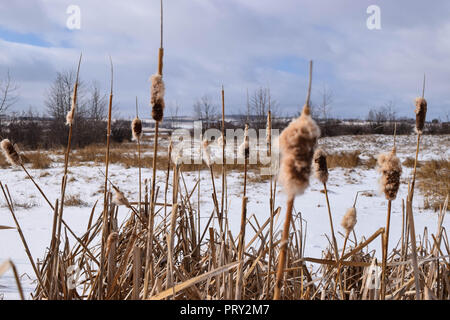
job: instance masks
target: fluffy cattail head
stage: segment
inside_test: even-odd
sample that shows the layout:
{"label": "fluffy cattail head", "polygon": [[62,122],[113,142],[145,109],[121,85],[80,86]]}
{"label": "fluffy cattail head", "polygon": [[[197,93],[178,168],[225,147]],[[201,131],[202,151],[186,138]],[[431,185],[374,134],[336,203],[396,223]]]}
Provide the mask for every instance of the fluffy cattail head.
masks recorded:
{"label": "fluffy cattail head", "polygon": [[309,184],[309,179],[311,172],[311,165],[317,141],[320,135],[320,129],[310,115],[309,108],[305,106],[300,117],[292,121],[287,128],[284,129],[279,138],[279,144],[282,158],[281,161],[279,179],[283,186],[286,193],[292,197],[303,193]]}
{"label": "fluffy cattail head", "polygon": [[164,112],[165,103],[164,98],[165,88],[164,83],[162,79],[162,75],[158,74],[154,74],[151,78],[151,94],[152,116],[153,119],[158,122],[162,121]]}
{"label": "fluffy cattail head", "polygon": [[132,131],[133,139],[138,140],[141,138],[142,134],[142,121],[137,117],[134,119],[133,120],[131,125]]}
{"label": "fluffy cattail head", "polygon": [[119,234],[116,232],[111,232],[107,239],[106,252],[109,252],[113,244],[116,243],[119,237]]}
{"label": "fluffy cattail head", "polygon": [[205,138],[202,143],[203,158],[208,167],[212,166],[211,165],[211,156],[210,152],[209,141]]}
{"label": "fluffy cattail head", "polygon": [[348,233],[352,231],[357,222],[356,211],[355,207],[353,207],[348,209],[341,222],[341,225],[347,232]]}
{"label": "fluffy cattail head", "polygon": [[239,150],[240,155],[241,155],[246,159],[250,158],[249,157],[249,143],[248,128],[248,124],[245,125],[244,134],[244,140],[242,144],[240,145]]}
{"label": "fluffy cattail head", "polygon": [[271,113],[272,112],[268,111],[267,121],[266,128],[266,142],[269,144],[271,141],[271,130],[272,126],[271,119]]}
{"label": "fluffy cattail head", "polygon": [[130,207],[130,204],[128,200],[125,196],[123,192],[120,191],[117,187],[113,186],[113,188],[115,192],[112,200],[115,205],[120,206],[122,205],[128,207]]}
{"label": "fluffy cattail head", "polygon": [[12,165],[20,165],[22,161],[20,156],[15,147],[9,140],[10,139],[3,139],[1,143],[1,147],[7,161]]}
{"label": "fluffy cattail head", "polygon": [[427,110],[427,101],[423,98],[422,97],[418,97],[415,101],[416,109],[415,108],[416,118],[416,125],[415,129],[418,134],[422,134],[425,123]]}
{"label": "fluffy cattail head", "polygon": [[174,150],[172,150],[171,155],[171,159],[173,163],[177,166],[181,164],[183,159],[183,145],[181,144],[177,144],[179,145],[176,145]]}
{"label": "fluffy cattail head", "polygon": [[378,160],[378,171],[382,174],[380,182],[381,188],[384,193],[387,200],[394,200],[396,197],[399,189],[402,170],[401,162],[395,153],[395,149],[392,152],[379,155]]}
{"label": "fluffy cattail head", "polygon": [[327,182],[328,178],[327,160],[326,159],[327,156],[325,152],[321,149],[317,149],[314,154],[314,164],[315,174],[318,180],[325,184]]}
{"label": "fluffy cattail head", "polygon": [[226,145],[226,139],[221,135],[217,140],[217,142],[219,146],[223,146],[224,142]]}
{"label": "fluffy cattail head", "polygon": [[73,103],[72,106],[69,112],[67,113],[66,118],[66,125],[72,126],[73,123],[75,108]]}

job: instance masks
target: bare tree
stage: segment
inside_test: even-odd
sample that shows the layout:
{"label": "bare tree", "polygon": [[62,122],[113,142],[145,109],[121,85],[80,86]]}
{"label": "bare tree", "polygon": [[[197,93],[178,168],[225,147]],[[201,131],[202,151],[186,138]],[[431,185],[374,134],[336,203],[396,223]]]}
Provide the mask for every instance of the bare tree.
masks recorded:
{"label": "bare tree", "polygon": [[92,87],[90,91],[90,95],[89,99],[87,103],[88,104],[88,108],[87,112],[89,117],[91,120],[100,121],[104,120],[106,116],[106,111],[108,102],[106,94],[102,94],[98,83],[99,82],[95,81],[92,83]]}
{"label": "bare tree", "polygon": [[211,99],[208,95],[205,95],[198,99],[193,106],[195,116],[200,119],[206,122],[206,123],[208,127],[210,122],[216,120],[218,115],[218,109],[217,105],[214,104]]}
{"label": "bare tree", "polygon": [[317,114],[319,118],[325,121],[329,119],[331,112],[331,105],[333,102],[334,94],[332,90],[330,89],[325,85],[324,84],[320,93],[320,100],[316,107]]}
{"label": "bare tree", "polygon": [[[45,103],[48,115],[53,118],[59,121],[63,121],[71,107],[73,87],[76,79],[74,70],[69,71],[58,72],[54,81],[47,93],[47,97]],[[84,95],[85,89],[83,83],[79,80],[78,90],[76,118],[85,115],[85,106]]]}
{"label": "bare tree", "polygon": [[19,88],[17,84],[13,81],[8,70],[6,76],[5,80],[0,80],[0,115],[4,113],[12,106],[18,101],[18,92]]}
{"label": "bare tree", "polygon": [[248,103],[248,108],[252,114],[253,122],[252,127],[257,128],[264,128],[266,124],[267,113],[270,108],[272,115],[276,115],[278,112],[278,104],[271,96],[270,88],[265,88],[261,87],[254,91],[253,95],[250,99]]}
{"label": "bare tree", "polygon": [[381,123],[389,121],[392,122],[396,120],[395,103],[392,101],[388,101],[382,106],[377,108],[373,108],[369,111],[367,119],[369,121],[377,123]]}

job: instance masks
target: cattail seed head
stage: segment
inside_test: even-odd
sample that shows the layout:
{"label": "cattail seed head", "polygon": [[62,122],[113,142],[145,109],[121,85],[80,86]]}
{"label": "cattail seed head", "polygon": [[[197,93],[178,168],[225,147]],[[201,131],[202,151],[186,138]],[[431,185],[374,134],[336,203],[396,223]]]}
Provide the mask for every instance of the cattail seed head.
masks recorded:
{"label": "cattail seed head", "polygon": [[174,148],[176,149],[172,151],[171,155],[171,159],[174,164],[178,166],[180,164],[181,164],[183,157],[183,146],[179,144]]}
{"label": "cattail seed head", "polygon": [[202,143],[203,158],[208,167],[212,166],[211,165],[211,156],[210,152],[209,141],[205,138]]}
{"label": "cattail seed head", "polygon": [[415,99],[416,110],[415,108],[416,118],[416,125],[415,129],[417,134],[422,134],[425,123],[427,110],[427,102],[424,98],[420,97],[419,97]]}
{"label": "cattail seed head", "polygon": [[115,205],[120,206],[122,205],[128,207],[130,207],[130,204],[128,200],[125,196],[123,192],[120,191],[117,187],[113,186],[113,188],[115,192],[112,200]]}
{"label": "cattail seed head", "polygon": [[348,209],[341,222],[341,226],[349,233],[353,230],[357,222],[356,212],[356,208],[354,207]]}
{"label": "cattail seed head", "polygon": [[325,152],[321,149],[317,149],[314,154],[314,164],[315,174],[318,180],[322,182],[324,184],[327,182],[328,178],[327,160],[326,158],[327,156]]}
{"label": "cattail seed head", "polygon": [[223,146],[224,142],[226,145],[226,139],[221,135],[217,140],[217,142],[219,146]]}
{"label": "cattail seed head", "polygon": [[271,118],[271,113],[269,110],[267,118],[266,131],[266,141],[268,145],[271,141],[271,131],[272,127]]}
{"label": "cattail seed head", "polygon": [[302,194],[309,185],[309,179],[311,172],[311,165],[317,141],[320,135],[320,130],[315,121],[311,118],[308,106],[305,106],[300,117],[292,121],[287,128],[284,129],[279,138],[280,151],[282,156],[280,170],[279,179],[284,187],[284,191],[291,197]]}
{"label": "cattail seed head", "polygon": [[161,74],[154,74],[151,78],[151,94],[152,116],[153,119],[158,122],[162,121],[164,112],[165,105],[164,96],[165,90],[165,86]]}
{"label": "cattail seed head", "polygon": [[402,170],[401,162],[395,153],[395,150],[392,150],[392,152],[379,155],[378,160],[378,171],[382,174],[380,182],[381,188],[384,193],[387,200],[394,200],[396,197],[399,189]]}
{"label": "cattail seed head", "polygon": [[131,125],[132,131],[132,135],[134,140],[138,140],[141,138],[142,134],[142,121],[137,117],[134,119],[133,120]]}
{"label": "cattail seed head", "polygon": [[72,106],[69,112],[67,113],[66,118],[66,125],[72,126],[73,124],[73,123],[75,108],[73,103]]}
{"label": "cattail seed head", "polygon": [[119,237],[119,236],[118,232],[111,232],[107,239],[106,252],[108,253],[110,250],[113,244],[116,243]]}
{"label": "cattail seed head", "polygon": [[245,125],[244,134],[244,138],[243,142],[240,146],[239,149],[239,154],[243,156],[246,159],[250,158],[249,157],[249,143],[248,128],[248,124]]}
{"label": "cattail seed head", "polygon": [[18,153],[16,147],[8,140],[10,139],[3,139],[1,143],[1,147],[7,161],[12,165],[20,165],[22,162],[20,154]]}

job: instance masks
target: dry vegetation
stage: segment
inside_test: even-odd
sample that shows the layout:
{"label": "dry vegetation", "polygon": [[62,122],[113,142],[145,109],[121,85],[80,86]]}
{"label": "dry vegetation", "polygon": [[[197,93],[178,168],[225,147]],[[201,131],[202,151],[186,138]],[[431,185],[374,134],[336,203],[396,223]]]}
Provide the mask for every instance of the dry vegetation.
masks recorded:
{"label": "dry vegetation", "polygon": [[[243,186],[245,191],[248,171],[256,168],[248,165],[180,165],[170,162],[170,154],[162,157],[157,148],[159,140],[158,125],[164,110],[164,83],[162,79],[162,37],[158,57],[158,72],[152,78],[152,116],[156,122],[152,157],[141,157],[143,150],[133,147],[126,152],[115,150],[109,139],[111,121],[112,85],[109,103],[107,149],[94,146],[75,151],[71,151],[72,127],[71,118],[76,111],[77,81],[74,88],[72,104],[68,119],[68,137],[61,191],[61,200],[51,203],[34,179],[29,176],[53,212],[52,235],[45,256],[36,263],[28,248],[27,240],[16,217],[14,202],[7,187],[0,182],[0,187],[38,281],[32,298],[46,300],[85,299],[89,300],[134,299],[244,299],[259,300],[279,298],[287,300],[301,299],[310,300],[330,299],[349,300],[380,299],[401,300],[424,299],[450,299],[450,266],[447,261],[450,250],[447,232],[443,225],[448,203],[448,197],[440,211],[436,230],[424,230],[419,238],[415,230],[412,203],[414,193],[415,171],[402,213],[401,239],[390,239],[397,246],[388,253],[389,224],[358,242],[354,230],[348,230],[343,244],[334,239],[332,216],[327,196],[332,238],[322,257],[306,257],[303,252],[308,243],[307,229],[300,212],[293,210],[293,198],[300,195],[309,182],[310,166],[318,134],[315,123],[309,116],[309,94],[302,115],[293,130],[294,140],[284,139],[292,154],[286,178],[295,182],[297,190],[288,196],[287,208],[273,207],[277,184],[267,181],[270,205],[266,221],[260,221],[253,215],[247,217],[247,198],[244,190],[242,201],[240,234],[232,234],[229,228],[230,220],[240,213],[228,212],[226,204],[227,170],[244,170]],[[93,206],[85,233],[78,235],[74,233],[64,219],[64,207],[70,205],[83,205],[79,195],[66,196],[65,189],[71,183],[69,166],[90,161],[105,164],[104,202]],[[129,203],[118,187],[108,181],[108,168],[111,163],[120,163],[126,166],[152,167],[152,181],[145,183],[139,178],[134,188],[140,203]],[[182,172],[210,168],[213,191],[210,200],[214,207],[206,223],[201,225],[195,197],[199,184],[187,187]],[[363,164],[358,151],[328,155],[328,166],[350,168]],[[434,162],[420,168],[417,177],[448,175],[448,162]],[[382,288],[371,286],[373,266],[382,267]],[[286,211],[284,235],[274,231],[273,220]],[[68,280],[73,264],[80,270],[80,280],[73,288]],[[160,185],[155,184],[157,169],[168,171],[165,182]],[[381,263],[376,258],[376,250],[368,251],[368,245],[378,242],[382,257]],[[131,213],[123,223],[118,222],[119,206]],[[46,158],[33,155],[37,167],[46,167]],[[225,128],[224,92],[222,88],[222,136]],[[445,197],[448,193],[448,180],[437,189]],[[156,190],[164,191],[163,203],[156,202]],[[245,236],[246,229],[255,231],[253,237],[247,242]],[[420,110],[419,128],[423,128],[424,108]],[[415,164],[418,154],[421,131],[419,131]],[[315,263],[319,268],[310,269],[306,263]],[[429,189],[425,182],[419,182],[419,187]],[[16,164],[29,174],[19,160]],[[375,164],[371,158],[366,166]],[[12,148],[6,152],[15,153]],[[327,191],[324,180],[325,196]]]}
{"label": "dry vegetation", "polygon": [[418,185],[424,195],[425,199],[424,206],[426,209],[431,208],[436,211],[440,210],[445,199],[450,193],[450,161],[442,159],[443,160],[438,160],[424,161],[417,172],[418,176]]}

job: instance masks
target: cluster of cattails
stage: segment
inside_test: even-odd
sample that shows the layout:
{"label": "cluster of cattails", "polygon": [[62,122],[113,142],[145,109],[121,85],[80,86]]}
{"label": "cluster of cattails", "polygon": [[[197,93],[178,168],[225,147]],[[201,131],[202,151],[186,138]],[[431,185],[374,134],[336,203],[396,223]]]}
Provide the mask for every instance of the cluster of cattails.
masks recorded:
{"label": "cluster of cattails", "polygon": [[345,229],[347,233],[350,233],[354,228],[357,222],[357,215],[356,208],[354,207],[352,207],[348,209],[341,222],[341,226]]}
{"label": "cluster of cattails", "polygon": [[321,149],[317,149],[314,154],[313,161],[314,168],[315,170],[315,174],[317,179],[324,184],[327,183],[328,179],[327,158],[326,160],[327,154]]}
{"label": "cluster of cattails", "polygon": [[164,112],[165,105],[164,96],[165,90],[165,86],[161,74],[157,73],[151,77],[151,94],[152,116],[153,119],[158,122],[162,121]]}
{"label": "cluster of cattails", "polygon": [[399,188],[400,184],[400,180],[402,169],[401,163],[399,159],[396,155],[396,151],[395,146],[392,151],[388,153],[381,154],[378,158],[378,171],[382,174],[380,184],[383,191],[387,200],[393,200],[396,198]]}
{"label": "cluster of cattails", "polygon": [[7,161],[12,165],[20,165],[22,162],[21,157],[18,151],[17,152],[17,147],[11,143],[9,139],[3,139],[1,143],[1,147]]}
{"label": "cluster of cattails", "polygon": [[424,97],[417,97],[415,101],[416,110],[415,108],[416,117],[416,125],[415,129],[418,134],[422,134],[424,127],[426,118],[427,108],[427,102]]}
{"label": "cluster of cattails", "polygon": [[311,172],[311,165],[317,141],[320,136],[320,130],[316,123],[311,117],[309,105],[305,105],[299,118],[292,121],[289,125],[281,134],[279,140],[280,150],[282,155],[279,179],[283,186],[286,193],[292,197],[296,195],[302,194],[309,185],[309,179]]}
{"label": "cluster of cattails", "polygon": [[116,186],[112,186],[114,190],[114,195],[112,200],[115,205],[120,206],[130,207],[130,204],[128,200],[125,196],[123,192],[119,190]]}
{"label": "cluster of cattails", "polygon": [[205,138],[202,142],[202,150],[203,158],[208,167],[212,166],[211,165],[211,156],[209,142],[207,138]]}
{"label": "cluster of cattails", "polygon": [[142,121],[137,117],[133,119],[131,126],[133,139],[137,141],[141,139],[142,135]]}
{"label": "cluster of cattails", "polygon": [[245,158],[246,159],[250,158],[249,157],[249,141],[248,128],[249,130],[248,124],[245,125],[244,134],[244,138],[242,143],[239,148],[239,154]]}

